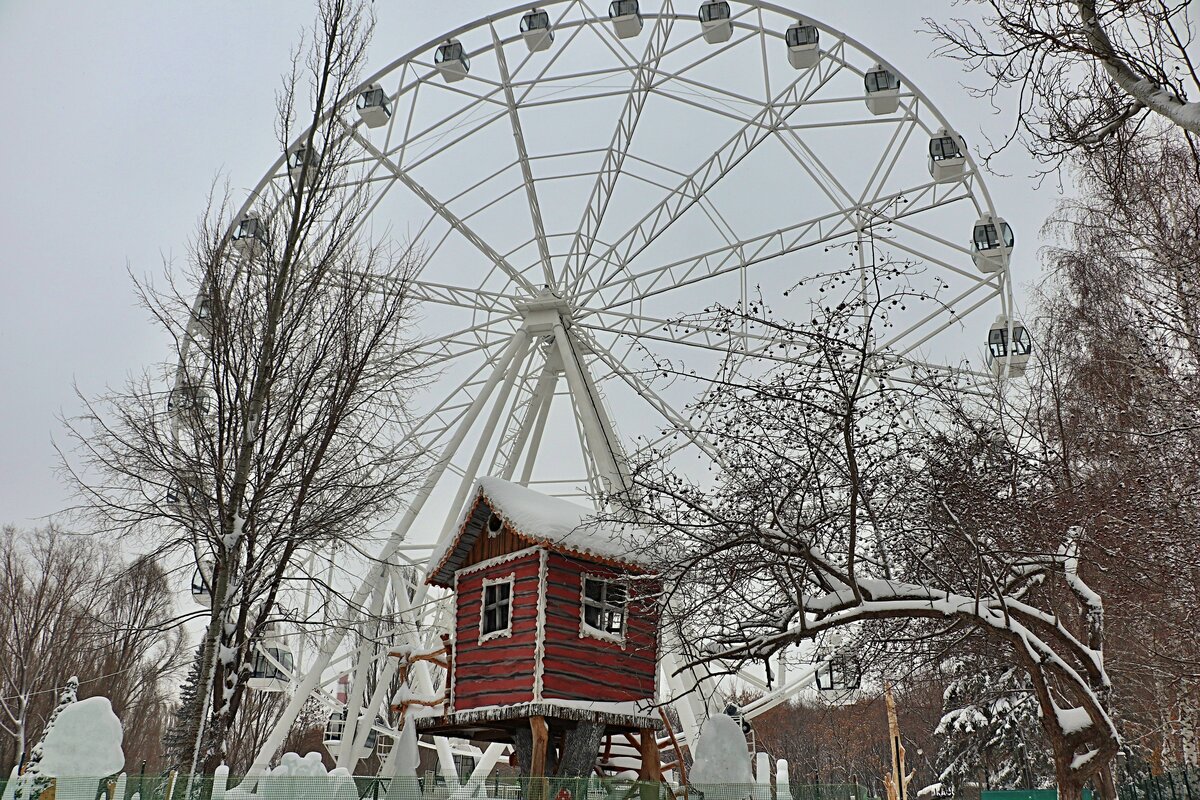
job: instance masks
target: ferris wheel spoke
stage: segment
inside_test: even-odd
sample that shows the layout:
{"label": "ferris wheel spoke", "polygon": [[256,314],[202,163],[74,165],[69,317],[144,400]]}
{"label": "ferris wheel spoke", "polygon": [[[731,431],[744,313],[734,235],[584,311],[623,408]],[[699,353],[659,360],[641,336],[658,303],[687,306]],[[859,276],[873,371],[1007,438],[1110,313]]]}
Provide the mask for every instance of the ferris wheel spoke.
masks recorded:
{"label": "ferris wheel spoke", "polygon": [[[600,274],[599,279],[587,290],[580,286],[575,287],[581,305],[585,305],[619,272],[625,270],[636,256],[652,243],[751,152],[770,135],[758,125],[746,125],[699,166],[669,195],[658,203],[601,255],[593,260],[594,267]],[[793,81],[755,116],[760,120],[772,115],[785,120],[802,106],[807,98],[819,91],[842,67],[831,60],[823,60],[820,64]]]}
{"label": "ferris wheel spoke", "polygon": [[956,320],[962,319],[979,307],[981,302],[977,302],[961,314],[954,310],[958,305],[980,290],[986,288],[991,289],[981,301],[985,302],[997,296],[1002,289],[990,276],[977,280],[953,298],[938,303],[933,310],[908,327],[898,332],[883,342],[880,349],[891,351],[903,342],[906,347],[902,350],[894,350],[896,356],[902,357],[925,344],[936,332],[928,333],[910,342],[905,341],[927,327],[932,321],[946,314],[948,308]]}
{"label": "ferris wheel spoke", "polygon": [[503,293],[418,279],[411,282],[412,296],[419,301],[457,307],[473,311],[483,308],[515,312],[515,305],[523,301],[523,297]]}
{"label": "ferris wheel spoke", "polygon": [[509,340],[514,332],[519,326],[520,315],[514,314],[494,316],[485,322],[457,330],[451,333],[422,341],[413,348],[413,355],[421,359],[421,366],[428,369],[462,357],[488,349]]}
{"label": "ferris wheel spoke", "polygon": [[489,25],[502,81],[507,109],[522,175],[527,202],[543,270],[543,276],[546,284],[553,285],[554,281],[544,223],[532,172],[521,121],[511,83],[512,77],[509,71],[504,47],[493,25]]}
{"label": "ferris wheel spoke", "polygon": [[627,369],[615,359],[607,349],[601,346],[586,331],[577,331],[577,335],[606,366],[638,396],[655,411],[676,431],[681,433],[718,465],[725,465],[721,452],[696,431],[692,429],[691,422],[676,411],[671,403],[666,402],[651,386],[636,373]]}
{"label": "ferris wheel spoke", "polygon": [[[642,57],[637,68],[603,161],[598,171],[581,219],[570,247],[564,269],[564,282],[573,281],[572,271],[577,274],[582,270],[582,263],[594,244],[618,179],[622,173],[623,165],[651,88],[650,73],[656,71],[666,49],[674,19],[672,14],[664,13],[657,18]],[[666,0],[663,11],[671,11],[671,0]]]}
{"label": "ferris wheel spoke", "polygon": [[899,122],[878,160],[858,199],[860,205],[866,202],[867,197],[872,194],[872,187],[878,182],[875,194],[881,193],[912,134],[917,129],[919,121],[914,109],[903,103],[901,107],[908,112]]}
{"label": "ferris wheel spoke", "polygon": [[[746,268],[757,266],[780,257],[855,234],[858,228],[851,218],[854,212],[865,212],[874,218],[871,224],[881,224],[891,219],[875,209],[839,208],[783,228],[738,241],[727,247],[714,248],[696,255],[621,276],[604,287],[601,308],[608,309],[634,302]],[[895,190],[877,201],[882,205],[895,204],[913,194],[903,213],[894,215],[896,220],[914,216],[969,197],[965,195],[938,198],[931,194],[935,184],[930,183]],[[924,197],[932,197],[928,202],[918,202]]]}
{"label": "ferris wheel spoke", "polygon": [[533,286],[525,276],[512,265],[445,205],[437,200],[429,191],[412,177],[407,170],[402,169],[388,158],[371,143],[351,128],[348,132],[362,148],[373,155],[402,183],[439,215],[482,253],[514,282],[532,295],[535,291]]}

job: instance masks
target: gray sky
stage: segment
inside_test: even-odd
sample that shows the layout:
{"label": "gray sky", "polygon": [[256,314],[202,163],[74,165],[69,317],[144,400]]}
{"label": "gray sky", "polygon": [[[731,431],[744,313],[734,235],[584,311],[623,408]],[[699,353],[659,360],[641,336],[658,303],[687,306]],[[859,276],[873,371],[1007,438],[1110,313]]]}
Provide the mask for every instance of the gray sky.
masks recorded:
{"label": "gray sky", "polygon": [[[0,0],[0,94],[8,123],[0,127],[0,423],[0,523],[30,524],[68,503],[67,489],[56,475],[55,441],[67,444],[57,416],[79,413],[72,384],[91,397],[164,357],[169,348],[135,301],[127,270],[139,276],[161,273],[164,261],[181,259],[213,180],[227,176],[235,196],[253,186],[278,155],[273,126],[275,92],[292,47],[313,13],[309,2],[101,3]],[[930,37],[917,32],[923,16],[965,12],[942,0],[898,4],[872,0],[809,2],[792,4],[884,54],[908,74],[972,142],[1002,135],[1013,119],[967,96],[960,84],[968,79],[953,61],[930,58]],[[509,5],[508,0],[380,0],[369,71],[447,30]],[[1013,274],[1018,286],[1037,279],[1036,238],[1041,222],[1059,197],[1050,183],[1036,191],[1028,177],[1034,166],[1015,151],[999,165],[1013,177],[988,178],[997,206],[1017,232],[1020,244]]]}

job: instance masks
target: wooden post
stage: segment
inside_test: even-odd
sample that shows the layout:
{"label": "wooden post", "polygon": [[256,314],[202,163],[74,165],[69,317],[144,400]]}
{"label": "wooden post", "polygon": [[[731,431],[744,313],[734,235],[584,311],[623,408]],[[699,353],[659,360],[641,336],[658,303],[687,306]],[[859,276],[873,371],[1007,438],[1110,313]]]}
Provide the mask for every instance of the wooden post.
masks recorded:
{"label": "wooden post", "polygon": [[548,783],[546,779],[546,760],[549,737],[547,724],[543,716],[530,716],[530,723],[532,738],[532,745],[531,762],[529,776],[530,785],[529,789],[531,800],[548,800]]}
{"label": "wooden post", "polygon": [[885,698],[889,730],[889,748],[892,760],[892,769],[885,777],[885,786],[889,800],[909,800],[908,787],[915,774],[915,770],[911,772],[906,772],[905,753],[901,740],[895,703],[890,682],[885,682]]}
{"label": "wooden post", "polygon": [[658,800],[660,785],[662,777],[661,768],[661,762],[655,730],[651,728],[645,728],[640,731],[639,747],[641,758],[641,768],[639,774],[641,800]]}

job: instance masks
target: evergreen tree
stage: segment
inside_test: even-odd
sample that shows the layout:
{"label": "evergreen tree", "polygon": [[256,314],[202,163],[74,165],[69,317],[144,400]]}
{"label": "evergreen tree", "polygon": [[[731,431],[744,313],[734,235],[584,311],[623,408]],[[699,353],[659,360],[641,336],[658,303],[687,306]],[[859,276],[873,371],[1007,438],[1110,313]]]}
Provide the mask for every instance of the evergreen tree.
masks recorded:
{"label": "evergreen tree", "polygon": [[79,680],[76,676],[72,676],[60,696],[58,704],[50,716],[38,742],[31,750],[29,760],[15,790],[15,798],[19,800],[24,797],[37,798],[50,784],[52,778],[41,774],[41,765],[44,749],[44,744],[63,709],[77,700]]}
{"label": "evergreen tree", "polygon": [[963,656],[948,662],[951,680],[944,693],[942,718],[935,732],[941,741],[937,761],[940,782],[944,790],[959,796],[965,787],[977,783],[988,789],[1048,788],[1054,785],[1054,769],[1042,739],[1038,703],[1026,674],[1015,666],[994,664],[976,656]]}
{"label": "evergreen tree", "polygon": [[177,769],[184,769],[190,762],[195,744],[195,728],[202,696],[197,689],[202,664],[203,644],[197,647],[191,666],[179,690],[179,700],[163,738],[163,750],[167,764]]}

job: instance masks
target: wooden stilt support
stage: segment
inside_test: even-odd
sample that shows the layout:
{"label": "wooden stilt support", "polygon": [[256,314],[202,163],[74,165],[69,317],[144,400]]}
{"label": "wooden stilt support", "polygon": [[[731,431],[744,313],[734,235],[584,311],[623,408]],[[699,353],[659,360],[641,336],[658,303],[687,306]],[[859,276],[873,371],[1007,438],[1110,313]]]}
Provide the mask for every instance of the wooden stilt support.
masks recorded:
{"label": "wooden stilt support", "polygon": [[650,728],[640,730],[639,745],[641,760],[641,768],[639,774],[639,780],[641,784],[641,800],[658,800],[660,792],[660,786],[662,777],[661,762],[655,730]]}
{"label": "wooden stilt support", "polygon": [[548,783],[546,779],[546,767],[549,736],[548,726],[543,716],[530,716],[530,723],[532,738],[532,752],[529,776],[530,785],[529,787],[531,800],[548,800]]}

